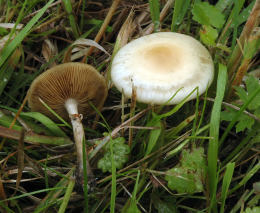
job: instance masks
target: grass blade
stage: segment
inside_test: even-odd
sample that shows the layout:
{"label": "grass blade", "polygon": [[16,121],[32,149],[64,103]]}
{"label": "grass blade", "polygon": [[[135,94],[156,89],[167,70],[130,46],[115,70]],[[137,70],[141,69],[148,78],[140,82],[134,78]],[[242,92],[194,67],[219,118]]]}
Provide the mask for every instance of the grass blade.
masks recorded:
{"label": "grass blade", "polygon": [[6,201],[10,201],[22,198],[27,197],[31,195],[38,194],[46,192],[52,192],[53,194],[53,191],[58,190],[62,190],[66,187],[62,186],[58,186],[56,187],[45,189],[39,190],[28,193],[26,193],[16,196],[11,197],[7,199],[3,200],[0,201],[0,205],[1,205]]}
{"label": "grass blade", "polygon": [[232,178],[234,170],[235,164],[236,163],[228,163],[226,169],[226,170],[223,181],[221,196],[221,206],[220,213],[224,213],[225,201],[227,197],[228,193],[228,189],[230,185]]}
{"label": "grass blade", "polygon": [[77,24],[75,20],[75,18],[73,14],[72,5],[70,0],[62,0],[63,3],[66,11],[68,15],[69,20],[72,30],[73,33],[76,39],[77,37],[78,39],[79,35]]}
{"label": "grass blade", "polygon": [[219,136],[220,117],[222,101],[224,97],[225,90],[227,78],[227,70],[225,65],[219,64],[219,71],[217,83],[217,89],[216,98],[213,106],[210,123],[210,135],[213,139],[209,139],[208,158],[208,176],[209,180],[210,202],[210,209],[212,209],[216,211],[217,204],[216,199],[216,193],[218,180],[217,175],[217,163]]}
{"label": "grass blade", "polygon": [[52,188],[47,191],[50,191],[41,201],[37,207],[34,211],[34,213],[47,212],[47,209],[52,205],[56,203],[58,199],[57,198],[63,194],[65,193],[66,186],[68,185],[68,179],[71,178],[72,178],[73,173],[75,169],[76,168],[72,168],[66,175],[65,177],[61,178],[61,180]]}
{"label": "grass blade", "polygon": [[235,156],[240,152],[240,151],[245,149],[245,146],[246,148],[248,144],[253,143],[250,141],[252,138],[256,138],[257,129],[253,129],[248,132],[246,137],[244,137],[244,138],[236,147],[227,157],[222,163],[222,165],[224,165],[228,163],[230,161],[234,161]]}
{"label": "grass blade", "polygon": [[150,11],[152,20],[154,24],[154,31],[157,32],[159,31],[160,25],[160,4],[159,0],[149,0]]}
{"label": "grass blade", "polygon": [[[62,131],[58,125],[49,118],[46,116],[38,112],[22,112],[20,115],[25,118],[31,118],[43,124],[54,136],[67,137],[67,135]],[[6,109],[15,113],[17,113],[17,110],[9,107],[3,106],[5,105],[0,105],[1,108]]]}
{"label": "grass blade", "polygon": [[80,17],[80,31],[82,32],[83,31],[84,23],[84,18],[85,20],[84,14],[86,6],[86,1],[82,1],[82,7]]}
{"label": "grass blade", "polygon": [[221,11],[222,12],[223,12],[225,8],[232,4],[234,0],[220,0],[216,3],[215,7]]}
{"label": "grass blade", "polygon": [[230,194],[234,193],[237,189],[245,185],[249,179],[253,177],[258,171],[259,173],[260,168],[260,164],[258,161],[255,166],[248,172],[245,175],[241,181],[232,188],[229,192],[229,194]]}
{"label": "grass blade", "polygon": [[21,113],[21,117],[22,116],[29,118],[28,117],[32,118],[38,121],[44,125],[44,126],[50,130],[54,136],[67,137],[67,135],[60,129],[58,125],[46,116],[38,112],[23,112],[25,113]]}
{"label": "grass blade", "polygon": [[137,201],[136,197],[138,189],[139,182],[140,176],[140,170],[138,170],[136,181],[134,188],[134,190],[132,194],[130,205],[127,211],[127,213],[141,213],[138,208],[137,205]]}
{"label": "grass blade", "polygon": [[[69,138],[65,137],[60,137],[48,136],[32,133],[34,132],[26,132],[25,135],[24,141],[33,144],[41,144],[60,145],[64,145],[73,144],[73,143]],[[15,130],[0,126],[0,136],[3,137],[13,139],[18,141],[21,133],[21,131]]]}
{"label": "grass blade", "polygon": [[70,198],[75,184],[75,179],[71,178],[69,181],[67,188],[67,189],[64,196],[63,201],[59,209],[58,213],[62,213],[66,212],[66,208],[68,204]]}
{"label": "grass blade", "polygon": [[173,15],[172,17],[171,30],[172,32],[176,31],[178,26],[182,21],[185,15],[190,4],[190,0],[175,0],[174,7]]}

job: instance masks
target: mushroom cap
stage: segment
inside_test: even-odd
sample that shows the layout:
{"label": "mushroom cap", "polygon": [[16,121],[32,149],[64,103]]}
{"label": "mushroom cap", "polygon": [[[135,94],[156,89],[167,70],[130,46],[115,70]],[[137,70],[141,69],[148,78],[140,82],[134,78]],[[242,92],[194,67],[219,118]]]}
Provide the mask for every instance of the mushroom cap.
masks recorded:
{"label": "mushroom cap", "polygon": [[107,96],[107,87],[106,82],[103,76],[93,67],[89,65],[81,63],[73,62],[58,65],[46,71],[37,77],[33,82],[28,92],[28,104],[32,111],[40,112],[53,119],[56,120],[58,119],[40,102],[39,98],[43,100],[48,106],[64,119],[69,120],[69,116],[65,108],[65,101],[69,99],[74,99],[78,106],[78,111],[80,114],[87,115],[92,114],[96,111],[88,104],[90,100],[94,106],[99,109],[102,107]]}
{"label": "mushroom cap", "polygon": [[[199,94],[202,94],[211,83],[214,75],[214,67],[212,59],[208,51],[200,42],[193,38],[184,34],[169,32],[160,32],[138,38],[132,41],[120,49],[113,59],[111,73],[112,81],[119,91],[124,93],[126,97],[132,97],[132,88],[134,87],[136,91],[136,100],[140,102],[152,104],[167,104],[176,104],[183,100],[190,92],[197,87],[199,88]],[[188,99],[196,98],[196,91]],[[178,91],[176,95],[172,100],[171,97]]]}

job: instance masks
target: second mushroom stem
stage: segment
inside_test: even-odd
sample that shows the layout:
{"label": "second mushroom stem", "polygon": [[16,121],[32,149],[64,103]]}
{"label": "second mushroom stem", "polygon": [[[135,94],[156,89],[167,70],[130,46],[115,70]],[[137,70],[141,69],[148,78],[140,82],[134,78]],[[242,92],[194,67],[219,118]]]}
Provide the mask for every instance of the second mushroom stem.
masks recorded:
{"label": "second mushroom stem", "polygon": [[[76,100],[74,99],[68,99],[65,104],[65,107],[69,115],[72,124],[76,148],[77,156],[77,164],[78,162],[77,168],[77,172],[80,180],[79,181],[82,185],[83,183],[84,177],[83,166],[84,162],[83,161],[83,150],[83,141],[85,137],[83,126],[81,121],[82,119],[82,115],[78,113],[78,104]],[[88,159],[88,155],[86,153],[86,164],[88,180],[88,184],[94,181],[94,176],[89,163]]]}

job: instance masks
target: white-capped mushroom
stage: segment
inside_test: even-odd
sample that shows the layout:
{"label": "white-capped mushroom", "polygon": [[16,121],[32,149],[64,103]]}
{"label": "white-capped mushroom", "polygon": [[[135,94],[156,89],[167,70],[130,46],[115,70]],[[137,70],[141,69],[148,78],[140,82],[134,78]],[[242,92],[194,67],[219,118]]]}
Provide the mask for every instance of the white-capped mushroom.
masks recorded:
{"label": "white-capped mushroom", "polygon": [[[140,102],[152,104],[163,104],[169,101],[167,104],[176,104],[183,100],[190,93],[197,87],[201,95],[211,83],[214,75],[214,67],[212,59],[208,51],[200,42],[193,38],[184,34],[169,32],[160,32],[138,38],[132,41],[120,49],[113,59],[111,73],[112,81],[119,91],[123,92],[126,97],[132,97],[133,86],[136,91],[136,100]],[[189,100],[197,97],[196,92],[189,97]],[[170,101],[171,97],[178,91],[177,95]]]}

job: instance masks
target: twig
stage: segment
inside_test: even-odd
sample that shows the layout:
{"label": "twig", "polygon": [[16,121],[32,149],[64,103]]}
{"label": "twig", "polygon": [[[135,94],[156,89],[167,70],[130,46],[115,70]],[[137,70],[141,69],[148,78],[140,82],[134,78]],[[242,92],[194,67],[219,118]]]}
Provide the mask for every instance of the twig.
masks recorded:
{"label": "twig", "polygon": [[110,134],[102,139],[101,143],[99,143],[99,145],[90,153],[89,154],[89,159],[92,159],[101,149],[104,145],[110,141],[110,139],[115,137],[119,131],[132,121],[134,121],[141,117],[143,114],[147,112],[150,108],[148,108],[144,110],[136,114],[136,115],[124,122],[113,130]]}

